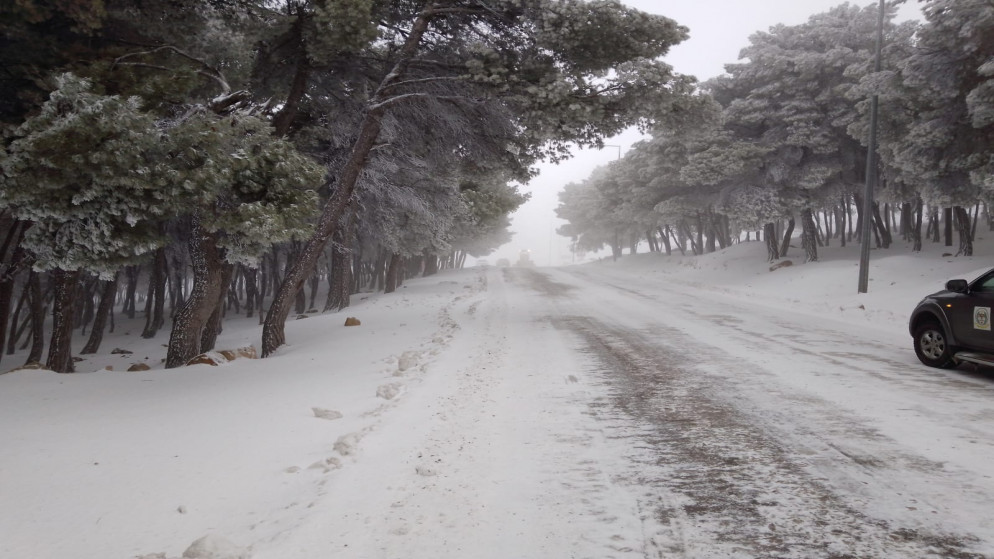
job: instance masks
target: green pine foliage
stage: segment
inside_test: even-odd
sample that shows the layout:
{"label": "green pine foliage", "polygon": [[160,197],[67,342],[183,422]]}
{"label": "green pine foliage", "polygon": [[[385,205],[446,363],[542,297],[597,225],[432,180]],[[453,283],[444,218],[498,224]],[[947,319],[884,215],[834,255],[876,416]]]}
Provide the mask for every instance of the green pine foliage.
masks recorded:
{"label": "green pine foliage", "polygon": [[318,209],[317,188],[323,183],[324,169],[309,157],[302,154],[287,140],[275,137],[269,123],[251,115],[236,114],[219,117],[203,109],[170,129],[170,156],[161,162],[161,175],[169,177],[163,184],[167,191],[176,193],[175,199],[183,201],[184,212],[195,212],[205,230],[217,234],[219,248],[224,249],[227,262],[244,264],[254,267],[261,256],[272,244],[305,237],[310,233],[312,220]]}
{"label": "green pine foliage", "polygon": [[8,208],[20,219],[33,222],[23,245],[34,254],[36,269],[88,270],[110,276],[122,266],[134,263],[163,244],[157,225],[161,218],[175,211],[173,192],[159,188],[166,181],[158,159],[164,155],[163,136],[150,116],[140,110],[140,99],[95,95],[89,81],[67,74],[57,80],[57,88],[38,113],[15,130],[15,137],[2,156],[3,183],[0,189],[0,207]]}
{"label": "green pine foliage", "polygon": [[317,191],[325,170],[287,141],[273,136],[270,124],[254,116],[236,114],[220,117],[202,109],[178,122],[161,122],[142,110],[140,98],[97,95],[89,81],[66,73],[58,79],[58,87],[36,115],[20,126],[2,158],[3,187],[0,191],[0,207],[8,208],[20,219],[33,222],[23,245],[34,254],[36,269],[85,270],[109,276],[123,266],[136,263],[168,241],[159,234],[163,222],[196,213],[206,229],[217,234],[230,262],[253,264],[272,243],[308,235],[310,220],[317,210]]}

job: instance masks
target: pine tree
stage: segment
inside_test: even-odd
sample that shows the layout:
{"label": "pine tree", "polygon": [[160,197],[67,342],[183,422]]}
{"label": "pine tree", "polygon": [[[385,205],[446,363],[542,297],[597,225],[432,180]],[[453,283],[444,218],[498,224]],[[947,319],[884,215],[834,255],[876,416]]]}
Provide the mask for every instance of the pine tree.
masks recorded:
{"label": "pine tree", "polygon": [[47,365],[53,371],[72,372],[70,346],[75,285],[83,271],[96,273],[109,279],[119,267],[137,262],[164,243],[156,225],[175,203],[174,193],[162,190],[159,185],[166,179],[158,163],[164,148],[153,118],[140,110],[140,99],[94,94],[90,81],[67,74],[57,79],[57,87],[39,113],[14,130],[16,139],[9,145],[0,162],[3,172],[3,183],[0,187],[0,207],[8,209],[19,219],[33,223],[24,236],[23,246],[33,254],[35,270],[52,270],[56,295],[53,313],[55,320]]}

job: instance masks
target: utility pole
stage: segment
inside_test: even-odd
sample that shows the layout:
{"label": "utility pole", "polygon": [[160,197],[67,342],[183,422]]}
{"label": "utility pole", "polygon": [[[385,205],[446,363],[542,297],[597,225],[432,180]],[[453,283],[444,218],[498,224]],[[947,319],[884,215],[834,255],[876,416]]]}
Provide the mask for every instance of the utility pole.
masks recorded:
{"label": "utility pole", "polygon": [[[877,176],[876,149],[879,95],[874,91],[871,101],[869,138],[863,206],[862,211],[861,244],[859,271],[858,293],[866,293],[868,289],[870,238],[874,188]],[[878,74],[881,70],[881,59],[885,5],[885,0],[880,0],[879,5],[874,72]]]}

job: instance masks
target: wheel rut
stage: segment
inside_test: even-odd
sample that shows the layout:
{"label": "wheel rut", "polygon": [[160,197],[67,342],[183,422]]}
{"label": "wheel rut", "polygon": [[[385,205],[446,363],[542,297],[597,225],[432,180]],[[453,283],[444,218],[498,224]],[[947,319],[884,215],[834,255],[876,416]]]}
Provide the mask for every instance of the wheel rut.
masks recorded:
{"label": "wheel rut", "polygon": [[[632,471],[621,483],[643,488],[642,506],[647,527],[647,557],[854,558],[925,557],[965,559],[987,557],[972,551],[978,540],[970,535],[949,533],[928,525],[874,517],[866,511],[870,496],[859,489],[864,476],[886,476],[888,461],[837,446],[830,460],[784,440],[783,434],[753,415],[737,398],[734,385],[703,370],[686,355],[695,342],[678,330],[655,326],[651,333],[614,328],[589,317],[569,316],[550,319],[556,327],[572,332],[595,363],[605,394],[591,406],[591,413],[618,431],[614,436],[630,438]],[[825,417],[824,426],[832,440],[863,439],[887,447],[885,440],[871,429],[837,418]],[[842,471],[853,487],[841,492],[821,475],[826,467]],[[708,356],[709,365],[740,366],[728,356]],[[819,434],[807,433],[812,446],[831,447]],[[916,461],[895,451],[893,458],[902,464]],[[830,415],[815,402],[811,413]],[[922,463],[922,469],[939,467]]]}

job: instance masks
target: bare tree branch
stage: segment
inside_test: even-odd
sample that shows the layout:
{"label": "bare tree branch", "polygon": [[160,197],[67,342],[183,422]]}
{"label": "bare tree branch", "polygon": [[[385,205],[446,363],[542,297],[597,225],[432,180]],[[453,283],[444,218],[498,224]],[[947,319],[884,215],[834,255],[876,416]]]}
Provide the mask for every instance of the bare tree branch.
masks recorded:
{"label": "bare tree branch", "polygon": [[230,85],[219,71],[202,60],[187,53],[176,47],[169,45],[165,45],[150,50],[126,54],[114,60],[114,65],[128,65],[169,71],[170,69],[165,67],[149,64],[124,61],[129,58],[155,54],[165,51],[171,52],[184,58],[201,66],[197,73],[214,80],[222,87],[222,95],[228,95],[231,91]]}
{"label": "bare tree branch", "polygon": [[395,82],[384,87],[382,91],[387,91],[397,87],[443,81],[463,81],[466,79],[461,76],[441,76],[436,77],[408,80]]}

